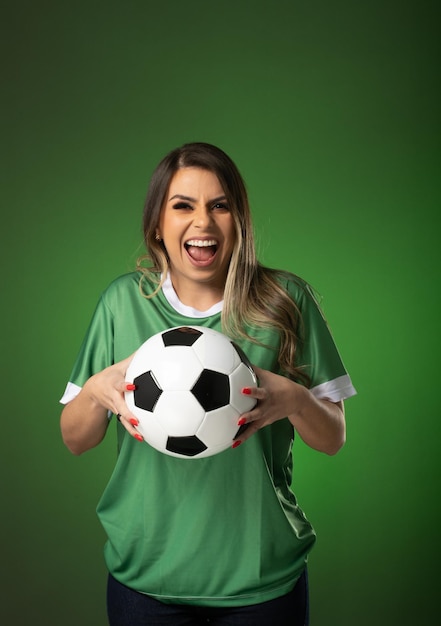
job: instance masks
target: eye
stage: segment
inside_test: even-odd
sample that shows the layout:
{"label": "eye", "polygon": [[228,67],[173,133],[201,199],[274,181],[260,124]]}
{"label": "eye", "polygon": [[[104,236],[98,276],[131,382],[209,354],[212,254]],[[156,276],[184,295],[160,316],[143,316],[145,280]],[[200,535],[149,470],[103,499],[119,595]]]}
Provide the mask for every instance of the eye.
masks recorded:
{"label": "eye", "polygon": [[223,211],[229,211],[229,207],[228,207],[227,203],[223,202],[217,202],[212,206],[212,210]]}
{"label": "eye", "polygon": [[180,209],[188,210],[189,208],[191,211],[192,207],[188,202],[184,201],[180,201],[174,204],[173,205],[173,209],[179,210]]}

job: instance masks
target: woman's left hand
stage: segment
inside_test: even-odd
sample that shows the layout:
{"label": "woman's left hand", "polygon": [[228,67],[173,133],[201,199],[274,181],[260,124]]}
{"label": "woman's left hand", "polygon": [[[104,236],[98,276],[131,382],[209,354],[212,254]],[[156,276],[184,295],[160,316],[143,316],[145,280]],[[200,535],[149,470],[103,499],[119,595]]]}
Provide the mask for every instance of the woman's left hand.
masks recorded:
{"label": "woman's left hand", "polygon": [[252,365],[259,382],[259,386],[246,388],[241,392],[256,399],[257,403],[252,410],[241,415],[238,424],[242,426],[247,425],[236,438],[235,446],[244,442],[260,429],[281,419],[288,418],[307,445],[317,450],[330,454],[334,454],[341,448],[345,441],[345,424],[343,404],[315,398],[307,388],[285,377]]}
{"label": "woman's left hand", "polygon": [[247,427],[240,436],[241,444],[258,430],[276,421],[284,418],[293,412],[293,404],[295,404],[296,392],[295,387],[301,387],[289,379],[253,365],[253,369],[259,381],[259,387],[247,387],[241,392],[257,400],[256,404],[252,410],[241,415],[239,422],[239,426],[247,424]]}

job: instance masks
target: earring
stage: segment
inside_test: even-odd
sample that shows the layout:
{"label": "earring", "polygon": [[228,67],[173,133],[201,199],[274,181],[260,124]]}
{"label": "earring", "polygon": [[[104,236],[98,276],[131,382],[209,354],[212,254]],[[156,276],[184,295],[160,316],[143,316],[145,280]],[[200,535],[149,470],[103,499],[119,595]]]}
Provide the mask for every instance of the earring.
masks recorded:
{"label": "earring", "polygon": [[162,241],[162,239],[159,234],[160,233],[156,233],[155,238],[156,241],[158,242]]}

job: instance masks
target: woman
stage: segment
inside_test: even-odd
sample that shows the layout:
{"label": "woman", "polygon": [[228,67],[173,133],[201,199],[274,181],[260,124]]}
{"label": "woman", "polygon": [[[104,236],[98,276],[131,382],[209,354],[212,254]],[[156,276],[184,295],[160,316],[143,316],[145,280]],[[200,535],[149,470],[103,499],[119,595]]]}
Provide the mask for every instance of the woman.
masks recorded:
{"label": "woman", "polygon": [[[104,554],[109,571],[108,612],[110,626],[153,624],[282,624],[299,625],[308,624],[307,559],[315,540],[315,532],[299,507],[290,487],[292,470],[292,445],[295,431],[311,448],[334,455],[345,442],[344,399],[356,393],[309,286],[295,275],[262,267],[256,258],[246,187],[234,163],[222,150],[209,144],[191,143],[170,152],[159,164],[151,179],[145,205],[143,222],[149,267],[140,264],[137,271],[117,278],[101,296],[62,400],[61,428],[64,442],[74,454],[80,454],[103,441],[112,414],[117,415],[119,453],[114,470],[98,506],[98,514],[108,536]],[[150,336],[169,327],[194,324],[208,326],[231,336],[242,347],[255,368],[260,386],[241,390],[258,401],[254,409],[239,418],[240,434],[231,449],[206,459],[183,460],[161,454],[143,442],[136,428],[137,420],[124,403],[125,374],[132,353]]]}

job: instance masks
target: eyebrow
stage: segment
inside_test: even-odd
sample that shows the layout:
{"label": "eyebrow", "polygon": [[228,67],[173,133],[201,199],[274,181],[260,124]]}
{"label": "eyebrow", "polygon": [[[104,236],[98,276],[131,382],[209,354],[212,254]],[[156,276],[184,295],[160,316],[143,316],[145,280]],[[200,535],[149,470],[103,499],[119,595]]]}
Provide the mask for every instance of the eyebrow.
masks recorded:
{"label": "eyebrow", "polygon": [[[175,194],[175,195],[169,198],[169,202],[175,199],[179,199],[184,200],[191,202],[196,202],[198,201],[194,198],[187,196],[179,194]],[[222,200],[226,200],[226,196],[222,195],[211,200],[209,200],[209,204],[218,202]]]}

